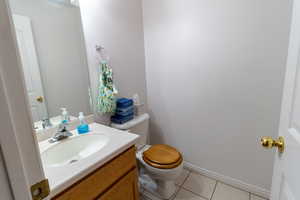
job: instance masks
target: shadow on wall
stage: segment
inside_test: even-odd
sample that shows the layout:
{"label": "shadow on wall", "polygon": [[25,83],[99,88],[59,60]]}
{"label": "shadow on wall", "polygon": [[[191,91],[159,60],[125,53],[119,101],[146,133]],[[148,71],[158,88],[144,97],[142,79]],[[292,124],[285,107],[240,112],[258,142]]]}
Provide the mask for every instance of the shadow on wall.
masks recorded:
{"label": "shadow on wall", "polygon": [[148,110],[150,117],[150,121],[149,136],[150,144],[166,143],[165,137],[162,130],[156,122],[156,116],[155,118],[151,109],[148,109]]}

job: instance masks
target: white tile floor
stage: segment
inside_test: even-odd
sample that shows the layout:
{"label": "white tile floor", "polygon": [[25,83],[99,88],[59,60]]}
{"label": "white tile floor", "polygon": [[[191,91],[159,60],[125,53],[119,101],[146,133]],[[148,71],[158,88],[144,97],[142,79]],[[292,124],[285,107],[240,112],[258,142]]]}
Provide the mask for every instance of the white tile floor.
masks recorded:
{"label": "white tile floor", "polygon": [[[176,185],[178,186],[176,194],[169,200],[267,200],[257,196],[246,191],[244,191],[220,182],[193,172],[191,172],[185,169],[181,175],[176,181]],[[141,200],[161,200],[161,199],[146,191],[142,189],[141,194]]]}

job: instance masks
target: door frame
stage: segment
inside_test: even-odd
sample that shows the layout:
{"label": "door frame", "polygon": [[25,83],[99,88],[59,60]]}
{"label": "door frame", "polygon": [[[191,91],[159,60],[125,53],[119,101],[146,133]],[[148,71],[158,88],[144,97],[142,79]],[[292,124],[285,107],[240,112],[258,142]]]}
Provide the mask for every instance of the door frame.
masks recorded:
{"label": "door frame", "polygon": [[16,36],[12,19],[12,14],[10,10],[8,0],[0,0],[0,112],[1,110],[0,123],[1,130],[0,133],[0,143],[13,195],[15,199],[31,200],[30,186],[45,179],[43,168],[41,162],[40,154],[37,141],[34,132],[31,115],[29,109],[29,102],[26,94],[26,90],[23,72],[22,70],[20,57],[17,46]]}

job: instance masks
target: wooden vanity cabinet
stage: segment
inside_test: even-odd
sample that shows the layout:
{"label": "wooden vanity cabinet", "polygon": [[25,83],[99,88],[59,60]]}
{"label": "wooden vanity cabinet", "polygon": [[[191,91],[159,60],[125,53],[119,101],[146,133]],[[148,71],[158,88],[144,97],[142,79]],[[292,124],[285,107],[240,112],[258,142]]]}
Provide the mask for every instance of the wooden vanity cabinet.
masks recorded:
{"label": "wooden vanity cabinet", "polygon": [[130,172],[123,178],[108,190],[108,191],[98,198],[98,200],[138,200],[139,193],[138,192],[136,181],[137,179],[136,170],[134,170]]}
{"label": "wooden vanity cabinet", "polygon": [[53,198],[51,200],[139,200],[139,195],[137,183],[138,179],[138,173],[137,169],[135,151],[135,147],[132,147],[127,150],[87,176]]}

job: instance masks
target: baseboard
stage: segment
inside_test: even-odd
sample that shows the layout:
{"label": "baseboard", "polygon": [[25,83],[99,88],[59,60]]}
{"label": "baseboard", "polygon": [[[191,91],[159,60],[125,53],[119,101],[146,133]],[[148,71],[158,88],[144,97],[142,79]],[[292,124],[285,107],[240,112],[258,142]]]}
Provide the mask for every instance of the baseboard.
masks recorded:
{"label": "baseboard", "polygon": [[218,173],[205,169],[195,165],[188,162],[184,162],[184,166],[185,168],[198,173],[214,179],[222,182],[232,186],[249,192],[262,197],[269,199],[270,197],[270,191],[266,189],[250,184],[244,182]]}

